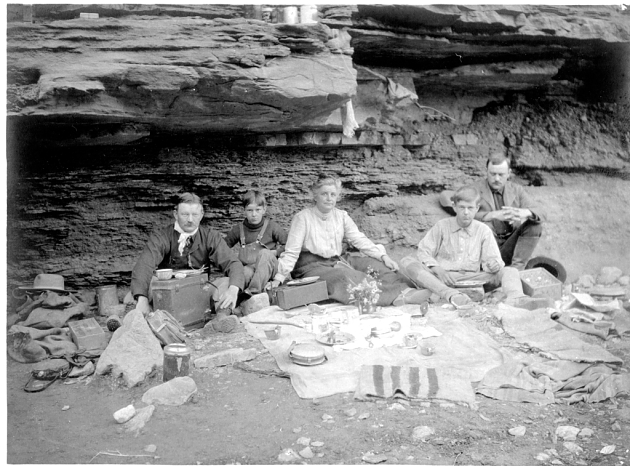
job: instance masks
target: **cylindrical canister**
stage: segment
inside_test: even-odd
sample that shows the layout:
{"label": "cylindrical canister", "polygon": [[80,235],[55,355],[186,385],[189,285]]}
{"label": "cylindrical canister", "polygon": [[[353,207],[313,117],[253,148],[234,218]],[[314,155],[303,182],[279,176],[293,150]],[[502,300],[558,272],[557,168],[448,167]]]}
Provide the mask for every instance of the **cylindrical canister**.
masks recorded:
{"label": "cylindrical canister", "polygon": [[288,24],[296,24],[298,21],[298,12],[297,7],[293,6],[288,6],[283,8],[283,21],[281,22]]}
{"label": "cylindrical canister", "polygon": [[168,344],[164,349],[163,368],[163,382],[166,382],[174,378],[188,376],[190,369],[191,351],[185,344],[179,343]]}
{"label": "cylindrical canister", "polygon": [[112,306],[117,306],[119,302],[116,285],[105,285],[97,288],[97,294],[99,314],[102,315],[109,315],[106,310]]}
{"label": "cylindrical canister", "polygon": [[263,7],[261,10],[262,20],[266,22],[272,22],[272,14],[274,9],[270,7]]}
{"label": "cylindrical canister", "polygon": [[316,5],[302,5],[300,8],[300,23],[308,24],[317,22],[317,15],[318,11]]}

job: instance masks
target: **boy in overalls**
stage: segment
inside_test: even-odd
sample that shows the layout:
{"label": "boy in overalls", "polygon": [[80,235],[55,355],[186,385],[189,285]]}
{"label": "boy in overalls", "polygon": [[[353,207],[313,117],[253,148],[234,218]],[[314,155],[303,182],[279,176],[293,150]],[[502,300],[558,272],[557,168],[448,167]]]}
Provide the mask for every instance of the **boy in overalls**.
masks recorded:
{"label": "boy in overalls", "polygon": [[277,259],[283,251],[287,240],[288,232],[277,223],[265,216],[267,206],[265,197],[261,192],[254,190],[244,194],[242,198],[242,205],[244,209],[245,217],[244,221],[235,224],[224,240],[230,246],[244,266],[245,286],[244,292],[250,295],[262,293],[266,284],[277,273]]}

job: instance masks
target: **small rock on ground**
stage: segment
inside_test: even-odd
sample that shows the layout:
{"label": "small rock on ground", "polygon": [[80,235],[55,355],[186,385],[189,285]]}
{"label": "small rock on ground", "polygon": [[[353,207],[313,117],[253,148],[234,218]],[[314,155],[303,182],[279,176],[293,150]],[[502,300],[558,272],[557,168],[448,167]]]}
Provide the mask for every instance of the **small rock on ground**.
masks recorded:
{"label": "small rock on ground", "polygon": [[435,430],[432,428],[428,426],[418,426],[413,429],[412,438],[415,440],[420,440],[422,441],[427,437],[435,434]]}
{"label": "small rock on ground", "polygon": [[312,452],[311,448],[307,446],[307,447],[300,451],[299,454],[302,457],[308,459],[310,459],[314,457],[314,453]]}
{"label": "small rock on ground", "polygon": [[310,438],[302,437],[301,437],[295,442],[300,445],[307,446],[310,444]]}
{"label": "small rock on ground", "polygon": [[376,455],[369,453],[362,457],[362,460],[368,463],[372,464],[376,464],[381,463],[387,461],[387,457],[386,456],[381,454],[377,455]]}
{"label": "small rock on ground", "polygon": [[156,452],[157,448],[157,446],[153,444],[148,444],[144,449],[145,452],[152,453]]}
{"label": "small rock on ground", "polygon": [[113,414],[113,416],[117,423],[123,424],[128,421],[136,415],[136,411],[133,405],[132,404],[120,409]]}
{"label": "small rock on ground", "polygon": [[576,427],[570,426],[558,426],[555,433],[559,437],[567,441],[573,441],[577,439],[577,435],[580,431],[580,429]]}
{"label": "small rock on ground", "polygon": [[301,458],[293,449],[289,448],[288,448],[284,450],[278,455],[278,460],[282,462],[292,462],[290,461],[300,460]]}
{"label": "small rock on ground", "polygon": [[508,430],[509,434],[516,437],[523,436],[525,435],[526,431],[527,430],[525,426],[518,426]]}
{"label": "small rock on ground", "polygon": [[564,442],[564,446],[567,450],[576,455],[578,455],[583,452],[583,450],[580,446],[573,442]]}
{"label": "small rock on ground", "polygon": [[157,386],[153,387],[145,392],[142,398],[142,402],[149,404],[159,404],[171,406],[178,406],[187,402],[197,391],[197,386],[193,379],[188,376],[183,377],[177,377]]}

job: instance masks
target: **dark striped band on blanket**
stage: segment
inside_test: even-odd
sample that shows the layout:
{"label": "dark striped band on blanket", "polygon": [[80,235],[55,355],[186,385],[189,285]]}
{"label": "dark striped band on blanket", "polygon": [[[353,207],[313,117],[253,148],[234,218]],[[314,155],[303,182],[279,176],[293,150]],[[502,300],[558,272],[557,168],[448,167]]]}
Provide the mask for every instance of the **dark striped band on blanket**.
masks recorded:
{"label": "dark striped band on blanket", "polygon": [[361,367],[359,382],[355,396],[358,400],[373,397],[387,398],[392,397],[400,397],[424,399],[439,398],[470,402],[474,401],[474,393],[466,374],[450,368],[427,368],[412,366],[365,365]]}

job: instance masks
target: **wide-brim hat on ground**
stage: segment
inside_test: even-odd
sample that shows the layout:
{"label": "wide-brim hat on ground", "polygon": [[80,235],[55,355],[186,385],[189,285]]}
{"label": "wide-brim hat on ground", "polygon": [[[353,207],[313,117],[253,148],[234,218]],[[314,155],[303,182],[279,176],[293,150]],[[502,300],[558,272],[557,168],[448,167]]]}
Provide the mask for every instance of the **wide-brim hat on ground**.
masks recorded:
{"label": "wide-brim hat on ground", "polygon": [[66,293],[73,292],[74,290],[65,289],[64,284],[64,279],[62,275],[56,274],[40,274],[35,277],[33,282],[33,286],[25,286],[17,287],[21,290],[26,291],[53,291],[57,292]]}
{"label": "wide-brim hat on ground", "polygon": [[556,260],[543,256],[538,256],[531,259],[526,263],[525,270],[540,267],[545,269],[549,272],[556,278],[563,283],[565,282],[567,277],[567,273],[563,265]]}

